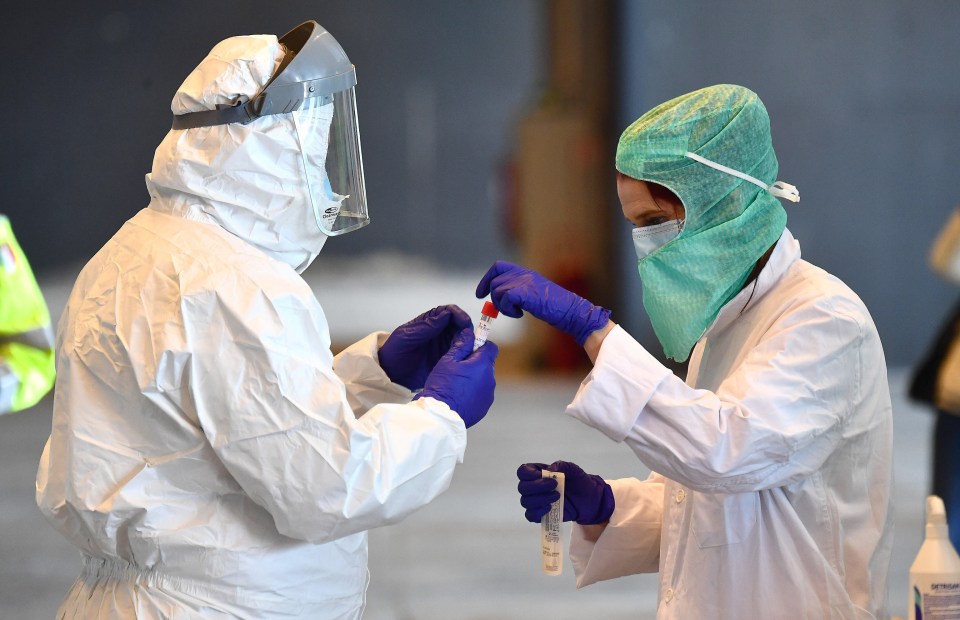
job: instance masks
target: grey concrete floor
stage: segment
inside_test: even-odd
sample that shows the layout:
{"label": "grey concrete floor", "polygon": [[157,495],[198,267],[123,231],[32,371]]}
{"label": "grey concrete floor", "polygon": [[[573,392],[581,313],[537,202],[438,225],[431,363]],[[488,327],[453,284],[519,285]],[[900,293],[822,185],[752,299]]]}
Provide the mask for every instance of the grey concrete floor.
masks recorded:
{"label": "grey concrete floor", "polygon": [[[547,379],[500,379],[494,406],[486,419],[470,431],[466,458],[445,495],[399,524],[370,532],[370,582],[366,620],[504,620],[546,617],[556,620],[654,618],[656,603],[656,574],[628,577],[576,590],[569,562],[559,578],[540,573],[538,527],[524,521],[517,499],[514,470],[521,462],[566,459],[580,463],[586,470],[609,477],[646,476],[646,471],[627,448],[561,414],[577,388],[577,377]],[[0,419],[0,620],[51,619],[80,566],[79,554],[41,518],[34,502],[34,479],[40,454],[49,431],[52,399],[48,397],[32,410]],[[928,461],[932,415],[904,400],[905,372],[895,369],[890,374],[894,400],[896,468],[896,541],[890,576],[890,612],[905,615],[908,568],[922,540],[923,501],[928,489]],[[59,316],[66,292],[62,287],[44,288],[54,316]]]}

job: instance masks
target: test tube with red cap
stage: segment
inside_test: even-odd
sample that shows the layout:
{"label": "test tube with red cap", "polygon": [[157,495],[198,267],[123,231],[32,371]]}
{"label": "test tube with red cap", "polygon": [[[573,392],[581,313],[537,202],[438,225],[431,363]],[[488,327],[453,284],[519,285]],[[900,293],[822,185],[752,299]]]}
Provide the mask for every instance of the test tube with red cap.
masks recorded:
{"label": "test tube with red cap", "polygon": [[476,350],[485,343],[491,330],[494,319],[498,316],[499,312],[491,301],[485,302],[481,311],[481,316],[475,329],[475,337],[474,350]]}

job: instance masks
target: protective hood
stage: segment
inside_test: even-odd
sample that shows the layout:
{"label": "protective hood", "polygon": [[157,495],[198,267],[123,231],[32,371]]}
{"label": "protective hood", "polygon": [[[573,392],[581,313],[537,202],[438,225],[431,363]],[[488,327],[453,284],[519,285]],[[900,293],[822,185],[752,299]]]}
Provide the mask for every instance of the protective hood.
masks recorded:
{"label": "protective hood", "polygon": [[[145,177],[153,209],[190,219],[218,225],[272,257],[302,272],[319,254],[327,237],[318,227],[311,198],[309,181],[303,163],[295,116],[291,114],[272,114],[246,124],[236,123],[171,130],[156,150],[152,172]],[[174,115],[211,110],[254,97],[271,79],[284,57],[285,51],[274,34],[233,37],[220,42],[187,78],[174,96],[171,108]]]}
{"label": "protective hood", "polygon": [[680,198],[686,211],[684,228],[677,237],[637,263],[643,286],[643,303],[666,356],[682,362],[724,305],[741,290],[758,259],[777,241],[786,226],[786,213],[775,196],[782,184],[772,187],[779,168],[771,142],[769,116],[756,93],[736,85],[717,85],[693,92],[661,104],[639,118],[624,131],[617,147],[616,168],[627,176],[667,187]]}

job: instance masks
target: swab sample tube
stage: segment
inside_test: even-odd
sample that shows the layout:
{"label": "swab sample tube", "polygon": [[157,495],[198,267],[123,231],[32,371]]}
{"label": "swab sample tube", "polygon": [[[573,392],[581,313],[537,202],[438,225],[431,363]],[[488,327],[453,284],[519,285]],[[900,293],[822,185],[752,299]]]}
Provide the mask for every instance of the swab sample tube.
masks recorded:
{"label": "swab sample tube", "polygon": [[475,329],[475,334],[474,351],[486,342],[492,327],[492,323],[499,313],[491,301],[485,302],[481,311],[481,316]]}
{"label": "swab sample tube", "polygon": [[562,472],[555,472],[544,469],[541,477],[554,479],[558,482],[556,489],[560,494],[560,498],[552,504],[550,510],[541,520],[541,545],[542,567],[543,572],[549,575],[556,576],[562,574],[563,558],[563,552],[561,534],[561,527],[563,520],[564,487],[565,477]]}

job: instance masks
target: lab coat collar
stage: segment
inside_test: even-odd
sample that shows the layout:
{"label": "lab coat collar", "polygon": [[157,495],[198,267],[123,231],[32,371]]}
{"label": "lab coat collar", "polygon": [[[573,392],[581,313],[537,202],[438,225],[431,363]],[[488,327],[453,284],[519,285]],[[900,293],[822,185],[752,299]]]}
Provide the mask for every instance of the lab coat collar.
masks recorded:
{"label": "lab coat collar", "polygon": [[775,246],[766,265],[762,269],[753,283],[748,284],[732,299],[723,306],[711,325],[706,329],[702,338],[720,333],[746,310],[748,306],[755,304],[778,282],[786,271],[796,262],[800,259],[800,244],[792,235],[789,230],[785,229]]}

